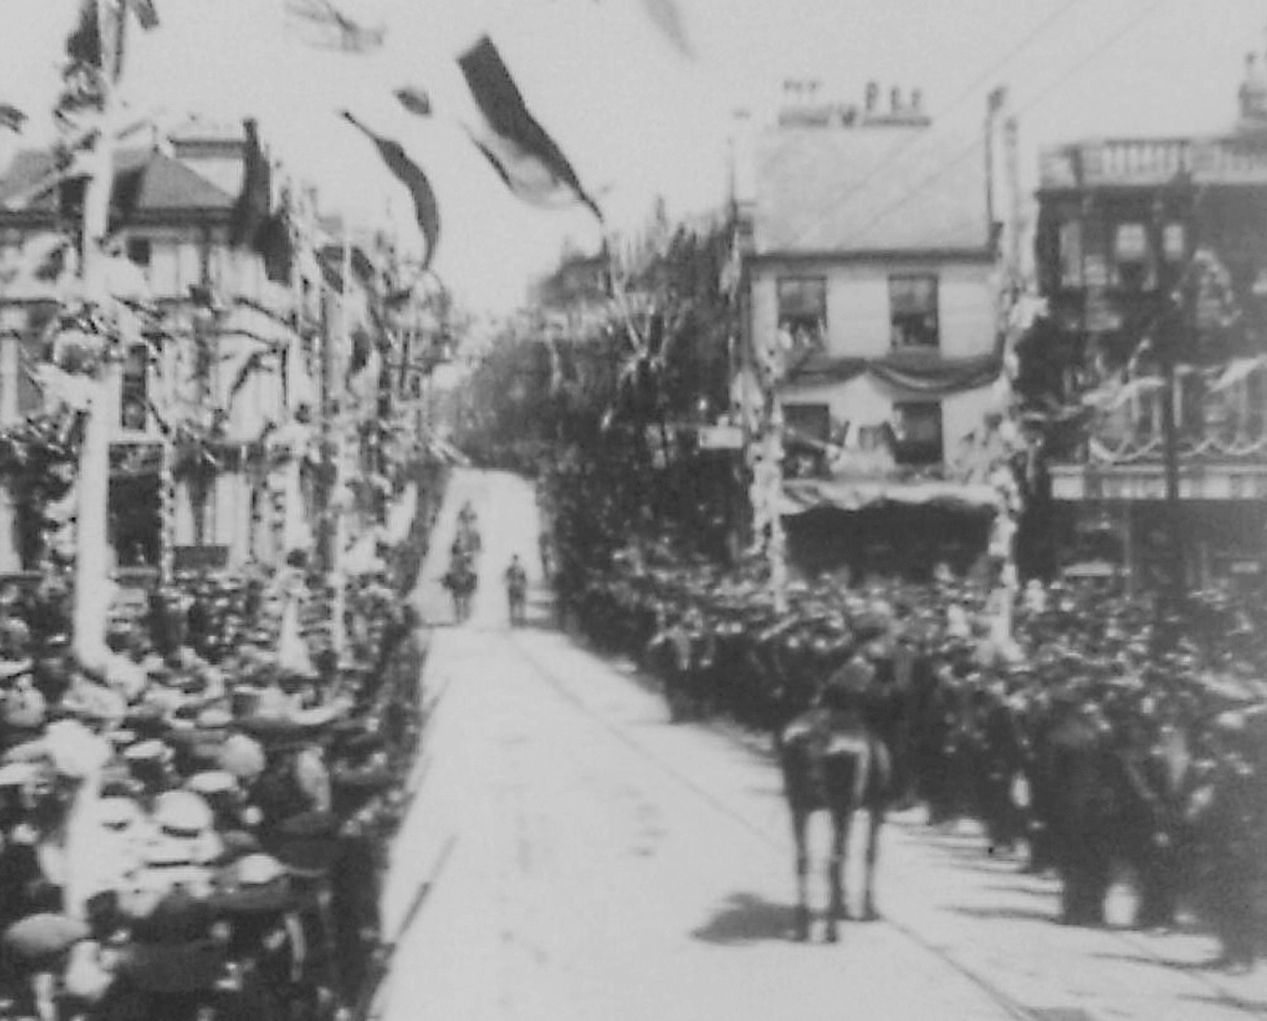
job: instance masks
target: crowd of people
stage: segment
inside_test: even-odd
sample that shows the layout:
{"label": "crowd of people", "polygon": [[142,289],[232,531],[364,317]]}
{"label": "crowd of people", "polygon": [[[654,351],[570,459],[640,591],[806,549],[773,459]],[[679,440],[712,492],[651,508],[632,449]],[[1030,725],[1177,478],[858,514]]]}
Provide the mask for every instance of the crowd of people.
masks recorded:
{"label": "crowd of people", "polygon": [[1072,924],[1102,924],[1108,885],[1125,865],[1136,876],[1139,926],[1166,927],[1190,907],[1211,923],[1222,941],[1224,965],[1248,968],[1262,947],[1262,854],[1267,838],[1267,606],[1260,591],[1226,589],[1192,594],[1183,607],[1165,607],[1144,596],[1128,596],[1111,582],[1031,583],[1018,600],[1008,640],[1000,641],[997,594],[944,572],[932,583],[877,582],[852,587],[831,578],[791,584],[786,608],[778,609],[765,585],[717,567],[636,553],[615,556],[609,566],[559,575],[564,614],[600,648],[634,657],[661,680],[672,717],[718,713],[775,736],[840,676],[866,679],[862,700],[869,719],[893,752],[892,804],[926,804],[933,824],[973,815],[983,821],[991,846],[1028,848],[1027,869],[1056,869],[1062,881],[1061,919]]}
{"label": "crowd of people", "polygon": [[[405,595],[413,585],[435,508],[423,508],[400,557],[384,549],[384,569],[349,578],[338,599],[298,555],[274,572],[183,577],[110,625],[106,666],[88,669],[71,655],[70,606],[64,592],[12,587],[0,591],[0,1018],[182,1019],[364,1017],[386,942],[379,930],[379,899],[388,839],[402,818],[424,718],[419,679],[426,643]],[[332,628],[331,607],[344,607],[342,629]]]}

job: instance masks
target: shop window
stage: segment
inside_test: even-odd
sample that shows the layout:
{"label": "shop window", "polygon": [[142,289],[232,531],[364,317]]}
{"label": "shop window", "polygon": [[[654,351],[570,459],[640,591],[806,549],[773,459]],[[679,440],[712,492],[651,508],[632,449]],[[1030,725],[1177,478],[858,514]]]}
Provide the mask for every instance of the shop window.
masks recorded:
{"label": "shop window", "polygon": [[820,349],[825,345],[827,322],[826,279],[822,277],[796,277],[778,279],[777,284],[778,318],[779,330],[790,339],[790,346],[795,350]]}
{"label": "shop window", "polygon": [[909,274],[889,276],[890,317],[892,346],[896,349],[939,347],[938,278],[932,274]]}
{"label": "shop window", "polygon": [[143,431],[147,428],[148,418],[148,348],[144,345],[134,345],[129,349],[122,366],[120,404],[120,424],[126,431]]}
{"label": "shop window", "polygon": [[1058,240],[1061,287],[1076,288],[1083,286],[1083,263],[1082,224],[1078,221],[1071,221],[1060,224]]}
{"label": "shop window", "polygon": [[893,408],[894,456],[899,464],[918,466],[941,463],[943,456],[942,425],[942,410],[939,402],[896,403]]}

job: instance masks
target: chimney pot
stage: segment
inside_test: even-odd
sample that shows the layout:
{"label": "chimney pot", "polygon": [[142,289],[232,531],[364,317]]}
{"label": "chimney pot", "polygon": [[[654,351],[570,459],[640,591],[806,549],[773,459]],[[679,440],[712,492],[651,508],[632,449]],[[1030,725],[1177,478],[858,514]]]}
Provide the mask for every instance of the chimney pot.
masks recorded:
{"label": "chimney pot", "polygon": [[910,105],[913,112],[919,113],[922,109],[922,89],[916,88],[911,90],[910,101]]}
{"label": "chimney pot", "polygon": [[865,111],[868,115],[874,113],[879,100],[879,87],[876,82],[872,81],[867,84],[865,92]]}
{"label": "chimney pot", "polygon": [[901,110],[901,91],[899,86],[892,86],[890,93],[891,112],[896,114]]}

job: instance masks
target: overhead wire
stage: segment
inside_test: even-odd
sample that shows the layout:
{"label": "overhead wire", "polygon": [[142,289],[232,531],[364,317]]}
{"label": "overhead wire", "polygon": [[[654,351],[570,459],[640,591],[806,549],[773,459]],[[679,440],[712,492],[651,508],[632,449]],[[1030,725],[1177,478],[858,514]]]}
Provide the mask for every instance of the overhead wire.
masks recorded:
{"label": "overhead wire", "polygon": [[[1020,113],[1035,106],[1052,91],[1072,77],[1113,46],[1144,21],[1173,0],[1155,0],[1117,31],[1104,40],[1018,107],[1015,112]],[[980,142],[975,139],[915,186],[881,209],[854,233],[860,237],[891,213],[902,207],[922,193],[925,188],[978,151]]]}
{"label": "overhead wire", "polygon": [[[954,96],[943,112],[953,111],[996,73],[1027,48],[1035,40],[1048,31],[1053,24],[1083,0],[1067,0],[1063,4],[1040,21],[1019,41],[972,79],[968,85]],[[861,180],[856,182],[835,202],[842,205],[853,197],[891,165],[896,158],[908,150],[915,142],[915,137],[908,135],[884,155]]]}

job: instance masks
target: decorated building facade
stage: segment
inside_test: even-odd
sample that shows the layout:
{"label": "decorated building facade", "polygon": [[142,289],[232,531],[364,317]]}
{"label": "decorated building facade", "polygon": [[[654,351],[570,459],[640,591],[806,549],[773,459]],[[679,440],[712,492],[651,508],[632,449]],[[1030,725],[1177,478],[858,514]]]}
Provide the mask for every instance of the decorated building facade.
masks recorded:
{"label": "decorated building facade", "polygon": [[[1078,533],[1085,553],[1116,565],[1135,581],[1154,582],[1177,550],[1185,584],[1193,587],[1231,573],[1261,573],[1267,539],[1267,160],[1267,80],[1255,55],[1250,56],[1239,97],[1239,118],[1228,131],[1197,137],[1086,139],[1042,151],[1036,258],[1040,286],[1049,312],[1025,342],[1023,384],[1032,405],[1046,411],[1052,496]],[[1165,418],[1173,407],[1174,431],[1168,438]]]}
{"label": "decorated building facade", "polygon": [[[170,128],[139,120],[116,140],[112,227],[111,290],[135,308],[135,336],[127,359],[111,377],[110,541],[116,570],[146,573],[186,566],[239,567],[248,563],[277,564],[289,549],[312,547],[333,476],[327,410],[357,407],[356,369],[351,338],[375,335],[369,272],[341,274],[343,237],[323,234],[312,190],[282,179],[268,163],[253,169],[267,215],[242,238],[247,169],[255,139],[240,126],[224,127],[194,118]],[[52,151],[20,151],[0,179],[0,427],[10,428],[45,409],[51,397],[40,367],[47,354],[51,323],[74,299],[76,182],[55,166]],[[11,486],[0,529],[0,573],[34,569],[42,552],[20,493]],[[356,250],[359,261],[369,260],[365,244]]]}
{"label": "decorated building facade", "polygon": [[[1000,405],[1002,358],[997,230],[989,205],[986,139],[950,135],[935,127],[916,91],[905,97],[896,88],[883,103],[877,87],[869,86],[864,108],[816,102],[813,90],[795,89],[776,125],[754,132],[749,159],[752,180],[737,179],[739,226],[743,241],[749,339],[756,361],[748,387],[759,387],[760,362],[770,364],[783,420],[783,516],[797,518],[825,508],[850,511],[942,505],[979,513],[970,532],[982,536],[997,496],[983,478],[972,482],[955,469],[963,447],[977,442]],[[836,518],[835,532],[850,531]]]}

